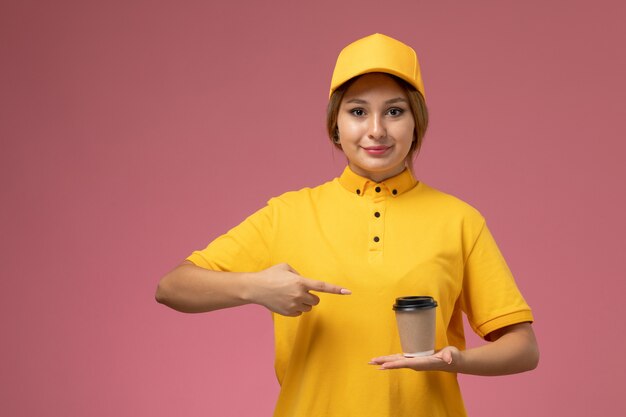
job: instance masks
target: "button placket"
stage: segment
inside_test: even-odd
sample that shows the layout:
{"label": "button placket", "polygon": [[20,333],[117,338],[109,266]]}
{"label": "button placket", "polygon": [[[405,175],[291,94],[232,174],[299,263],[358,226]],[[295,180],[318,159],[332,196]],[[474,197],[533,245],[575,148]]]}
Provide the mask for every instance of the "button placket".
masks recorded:
{"label": "button placket", "polygon": [[384,239],[384,231],[385,227],[384,216],[388,197],[382,188],[377,192],[375,188],[372,196],[369,221],[368,248],[370,252],[370,261],[382,260],[381,256],[383,251]]}

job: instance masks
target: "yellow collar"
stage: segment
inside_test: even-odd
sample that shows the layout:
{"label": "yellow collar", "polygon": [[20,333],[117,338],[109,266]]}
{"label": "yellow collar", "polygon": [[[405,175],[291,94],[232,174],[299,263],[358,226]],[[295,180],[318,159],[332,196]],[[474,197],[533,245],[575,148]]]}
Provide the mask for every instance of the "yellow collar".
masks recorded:
{"label": "yellow collar", "polygon": [[348,191],[357,195],[362,196],[372,193],[372,195],[381,194],[381,193],[396,197],[413,188],[417,185],[418,181],[413,176],[411,172],[407,169],[395,176],[387,179],[379,183],[377,183],[367,178],[355,174],[348,165],[344,170],[342,174],[339,178],[339,183]]}

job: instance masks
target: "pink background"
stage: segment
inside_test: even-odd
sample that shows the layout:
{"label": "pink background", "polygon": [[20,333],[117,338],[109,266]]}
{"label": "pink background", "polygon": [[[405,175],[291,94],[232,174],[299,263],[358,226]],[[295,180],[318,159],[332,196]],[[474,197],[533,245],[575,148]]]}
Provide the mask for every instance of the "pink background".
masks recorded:
{"label": "pink background", "polygon": [[204,315],[183,315],[157,304],[152,296],[159,278],[193,250],[201,247],[281,192],[320,183],[339,174],[345,162],[341,154],[332,151],[324,133],[324,113],[332,66],[339,49],[355,39],[379,31],[414,45],[421,59],[432,123],[416,165],[419,177],[427,183],[465,199],[483,212],[534,312],[542,356],[539,368],[532,373],[498,378],[461,377],[468,410],[472,416],[624,416],[623,382],[626,371],[624,316],[625,152],[623,123],[626,118],[625,7],[623,1],[357,1],[273,2],[3,0],[0,7],[0,105],[1,171],[0,402],[3,416],[270,416],[278,389],[273,373],[271,318],[261,307],[252,306]]}

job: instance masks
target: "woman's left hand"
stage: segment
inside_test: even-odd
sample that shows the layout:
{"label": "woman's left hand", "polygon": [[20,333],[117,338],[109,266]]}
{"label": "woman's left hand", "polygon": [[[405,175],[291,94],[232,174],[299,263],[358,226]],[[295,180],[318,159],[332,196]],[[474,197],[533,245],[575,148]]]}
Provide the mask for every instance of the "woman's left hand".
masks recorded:
{"label": "woman's left hand", "polygon": [[406,357],[401,354],[390,355],[374,358],[368,363],[374,365],[379,365],[381,370],[408,368],[418,371],[450,371],[454,372],[454,369],[461,359],[461,352],[455,346],[449,346],[440,350],[429,356],[413,357]]}
{"label": "woman's left hand", "polygon": [[446,347],[429,356],[410,358],[405,357],[401,354],[377,357],[371,360],[369,364],[380,365],[381,370],[407,368],[419,371],[442,371],[478,375],[505,375],[528,371],[536,367],[539,360],[539,352],[533,329],[530,323],[525,322],[505,327],[489,333],[485,338],[492,341],[477,347],[461,351],[455,347],[451,346]]}

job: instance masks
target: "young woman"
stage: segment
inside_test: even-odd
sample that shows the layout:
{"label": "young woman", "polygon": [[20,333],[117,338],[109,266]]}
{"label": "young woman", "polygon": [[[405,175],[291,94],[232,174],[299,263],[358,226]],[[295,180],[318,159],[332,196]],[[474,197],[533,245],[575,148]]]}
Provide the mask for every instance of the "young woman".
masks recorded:
{"label": "young woman", "polygon": [[[532,370],[538,363],[538,350],[531,324],[533,318],[481,215],[470,206],[413,178],[411,160],[419,149],[428,121],[421,76],[415,52],[408,45],[377,33],[348,45],[339,55],[331,83],[327,123],[330,139],[346,156],[348,165],[340,177],[317,187],[284,194],[269,201],[266,206],[189,258],[160,280],[156,300],[182,312],[204,312],[256,302],[274,313],[276,359],[275,366],[281,389],[274,416],[465,416],[465,412],[455,374],[501,375]],[[397,296],[428,295],[437,299],[435,355],[410,359],[395,353],[401,351],[392,305]],[[473,349],[465,349],[462,318],[465,313],[474,331],[489,343]]]}

